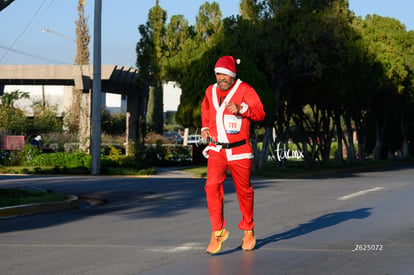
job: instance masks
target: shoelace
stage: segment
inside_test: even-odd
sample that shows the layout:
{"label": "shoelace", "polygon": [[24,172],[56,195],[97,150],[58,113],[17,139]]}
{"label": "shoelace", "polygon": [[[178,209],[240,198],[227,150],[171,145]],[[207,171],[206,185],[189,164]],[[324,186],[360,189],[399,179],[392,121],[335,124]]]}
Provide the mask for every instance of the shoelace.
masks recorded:
{"label": "shoelace", "polygon": [[221,238],[225,237],[224,236],[223,232],[224,234],[224,230],[221,230],[219,234],[220,235],[215,235],[215,238],[217,242],[219,242]]}

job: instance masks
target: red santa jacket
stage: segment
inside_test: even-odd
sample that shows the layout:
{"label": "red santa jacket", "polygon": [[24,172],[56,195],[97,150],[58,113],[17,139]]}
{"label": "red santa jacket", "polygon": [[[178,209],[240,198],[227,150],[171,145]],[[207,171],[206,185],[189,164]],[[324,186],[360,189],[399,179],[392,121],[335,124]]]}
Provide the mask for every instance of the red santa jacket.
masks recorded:
{"label": "red santa jacket", "polygon": [[[253,158],[252,149],[249,141],[250,127],[250,120],[256,121],[260,121],[264,119],[265,115],[261,101],[254,89],[250,85],[238,79],[229,91],[223,91],[215,84],[210,86],[206,89],[205,96],[202,103],[202,131],[208,128],[212,140],[219,143],[231,143],[238,142],[242,140],[246,140],[246,144],[229,149],[225,149],[228,161],[249,158]],[[225,108],[225,104],[233,102],[243,107],[238,114],[234,115]],[[208,150],[220,151],[222,146],[210,143],[203,152],[204,156],[208,157]],[[224,101],[220,102],[219,95],[225,95]]]}

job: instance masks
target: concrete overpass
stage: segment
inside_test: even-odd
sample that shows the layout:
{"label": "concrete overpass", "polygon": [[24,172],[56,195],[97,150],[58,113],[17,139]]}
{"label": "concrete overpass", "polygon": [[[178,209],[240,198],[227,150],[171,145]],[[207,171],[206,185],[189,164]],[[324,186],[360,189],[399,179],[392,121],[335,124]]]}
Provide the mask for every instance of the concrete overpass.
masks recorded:
{"label": "concrete overpass", "polygon": [[[91,111],[90,96],[92,87],[93,75],[93,65],[0,65],[0,95],[2,95],[4,90],[4,85],[60,85],[65,86],[65,91],[66,97],[71,97],[73,88],[83,91],[81,102],[81,113],[79,137],[81,149],[88,150],[91,132],[91,121],[90,117]],[[138,73],[136,69],[122,67],[115,65],[102,65],[101,73],[102,87],[102,92],[108,92],[122,95],[127,97],[126,143],[137,141],[137,135],[140,122],[140,117],[144,117],[148,93],[148,89],[142,89],[137,85]]]}

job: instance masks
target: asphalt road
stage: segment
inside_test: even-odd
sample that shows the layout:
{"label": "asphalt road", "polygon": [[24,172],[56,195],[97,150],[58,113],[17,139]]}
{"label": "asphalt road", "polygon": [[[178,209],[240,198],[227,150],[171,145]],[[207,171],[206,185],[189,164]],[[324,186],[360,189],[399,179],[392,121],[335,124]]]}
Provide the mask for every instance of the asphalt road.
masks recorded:
{"label": "asphalt road", "polygon": [[414,203],[414,166],[406,166],[372,171],[332,175],[316,178],[275,180],[254,178],[257,245],[255,251],[245,252],[240,249],[242,233],[237,227],[240,217],[237,201],[231,179],[225,182],[225,214],[230,235],[220,254],[212,256],[205,253],[211,234],[203,187],[205,179],[195,179],[179,172],[172,172],[148,178],[87,176],[73,177],[43,176],[0,176],[0,188],[22,186],[29,188],[51,189],[76,195],[104,199],[106,203],[96,206],[45,214],[4,219],[0,220],[0,274],[345,274],[414,274]]}

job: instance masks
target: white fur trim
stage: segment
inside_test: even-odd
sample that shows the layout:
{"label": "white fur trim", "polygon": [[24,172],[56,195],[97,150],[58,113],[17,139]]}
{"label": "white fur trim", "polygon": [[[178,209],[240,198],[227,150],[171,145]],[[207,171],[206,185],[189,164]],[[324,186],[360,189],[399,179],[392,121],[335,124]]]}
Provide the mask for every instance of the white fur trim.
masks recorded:
{"label": "white fur trim", "polygon": [[226,149],[227,160],[230,161],[245,159],[253,159],[254,157],[253,153],[234,154],[232,154],[232,149]]}
{"label": "white fur trim", "polygon": [[215,70],[215,73],[220,73],[228,75],[233,77],[234,78],[236,77],[236,73],[235,73],[228,69],[223,67],[217,67],[213,70]]}
{"label": "white fur trim", "polygon": [[224,100],[223,104],[219,105],[217,97],[217,83],[213,85],[212,92],[212,98],[214,107],[216,110],[216,119],[217,135],[218,142],[222,142],[226,143],[228,142],[227,135],[225,131],[223,118],[223,114],[225,110],[225,106],[230,100],[234,94],[237,90],[242,81],[238,79]]}
{"label": "white fur trim", "polygon": [[220,145],[212,146],[210,145],[206,147],[202,152],[203,155],[207,160],[209,157],[208,151],[211,150],[218,152],[222,149],[222,146]]}
{"label": "white fur trim", "polygon": [[[245,159],[253,159],[254,157],[253,153],[234,154],[233,156],[232,151],[232,149],[226,149],[226,152],[227,160],[230,161]],[[208,151],[211,150],[218,152],[222,149],[222,146],[220,145],[208,145],[202,152],[203,155],[207,160],[209,157]]]}
{"label": "white fur trim", "polygon": [[248,109],[248,105],[246,103],[242,102],[240,106],[242,107],[240,111],[239,112],[240,114],[244,114],[247,110]]}
{"label": "white fur trim", "polygon": [[202,129],[201,127],[201,132],[202,132],[207,129],[209,129],[209,127],[203,127]]}

